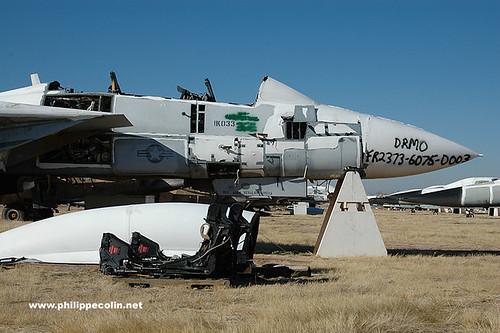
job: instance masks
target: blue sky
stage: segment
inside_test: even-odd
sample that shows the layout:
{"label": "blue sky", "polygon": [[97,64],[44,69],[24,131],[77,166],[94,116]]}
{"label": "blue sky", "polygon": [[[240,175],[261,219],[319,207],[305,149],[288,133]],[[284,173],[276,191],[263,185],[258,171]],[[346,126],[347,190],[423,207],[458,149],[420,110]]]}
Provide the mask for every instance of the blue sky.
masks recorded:
{"label": "blue sky", "polygon": [[203,78],[210,77],[218,101],[251,103],[255,98],[261,79],[268,75],[285,83],[323,104],[331,104],[412,124],[462,144],[485,155],[466,164],[422,175],[394,179],[365,181],[367,192],[371,194],[446,183],[472,176],[500,176],[499,132],[500,126],[500,1],[183,1],[41,1],[5,0],[0,2],[2,17],[0,21],[0,91],[29,85],[29,73],[38,72],[42,81],[58,80],[63,85],[86,91],[106,90],[109,85],[109,70],[116,71],[122,91],[130,93],[177,97],[176,85],[180,85],[196,92],[204,92]]}

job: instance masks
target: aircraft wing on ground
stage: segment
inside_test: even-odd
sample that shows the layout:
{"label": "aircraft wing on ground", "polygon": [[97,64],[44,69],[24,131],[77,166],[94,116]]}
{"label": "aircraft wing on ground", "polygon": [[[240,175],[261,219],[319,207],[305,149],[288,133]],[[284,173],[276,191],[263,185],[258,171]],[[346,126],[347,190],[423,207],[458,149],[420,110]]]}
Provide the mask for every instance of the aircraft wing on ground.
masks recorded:
{"label": "aircraft wing on ground", "polygon": [[88,136],[117,127],[133,126],[123,114],[117,114],[42,106],[14,103],[0,102],[0,170],[4,170],[9,166],[15,165],[58,147]]}

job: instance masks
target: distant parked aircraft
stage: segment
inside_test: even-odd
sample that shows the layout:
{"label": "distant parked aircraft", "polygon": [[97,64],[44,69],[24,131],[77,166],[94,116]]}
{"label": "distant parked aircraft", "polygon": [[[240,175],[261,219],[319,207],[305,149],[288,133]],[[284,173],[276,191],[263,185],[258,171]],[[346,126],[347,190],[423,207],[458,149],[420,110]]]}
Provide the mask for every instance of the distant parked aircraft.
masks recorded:
{"label": "distant parked aircraft", "polygon": [[388,195],[370,199],[370,203],[403,204],[407,203],[422,204],[450,207],[480,207],[487,208],[500,206],[500,180],[496,177],[477,177],[464,179],[445,185],[436,185],[421,189],[417,189],[393,193]]}

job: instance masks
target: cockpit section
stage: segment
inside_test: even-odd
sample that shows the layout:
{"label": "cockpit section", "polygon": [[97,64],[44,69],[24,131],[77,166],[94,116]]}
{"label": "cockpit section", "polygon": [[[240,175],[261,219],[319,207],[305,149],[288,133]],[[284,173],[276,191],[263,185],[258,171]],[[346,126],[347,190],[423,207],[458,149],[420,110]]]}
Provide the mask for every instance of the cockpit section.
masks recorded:
{"label": "cockpit section", "polygon": [[212,102],[216,102],[215,96],[209,79],[207,77],[205,80],[205,85],[207,88],[207,92],[202,94],[197,94],[179,86],[177,86],[177,90],[181,93],[180,99],[189,100],[195,100]]}

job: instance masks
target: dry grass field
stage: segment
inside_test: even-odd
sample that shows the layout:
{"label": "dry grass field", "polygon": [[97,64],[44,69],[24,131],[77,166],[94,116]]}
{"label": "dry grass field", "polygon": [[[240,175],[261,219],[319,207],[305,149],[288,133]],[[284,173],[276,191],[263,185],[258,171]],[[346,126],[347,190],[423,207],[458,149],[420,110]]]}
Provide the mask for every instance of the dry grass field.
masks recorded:
{"label": "dry grass field", "polygon": [[[275,283],[206,290],[196,290],[180,286],[134,288],[100,274],[96,266],[22,264],[0,267],[0,331],[39,332],[138,332],[142,331],[171,332],[500,332],[500,219],[478,214],[475,218],[449,214],[433,215],[429,212],[419,212],[374,210],[385,243],[391,255],[383,258],[353,258],[327,259],[317,258],[311,254],[323,216],[293,216],[281,211],[273,212],[272,216],[262,218],[255,262],[259,264],[270,262],[310,265],[317,276],[310,281],[282,280]],[[30,302],[72,302],[84,303],[117,302],[127,303],[142,302],[143,308],[134,310],[117,309],[80,311],[75,309],[51,310],[29,309]],[[0,221],[0,232],[21,224]]]}

